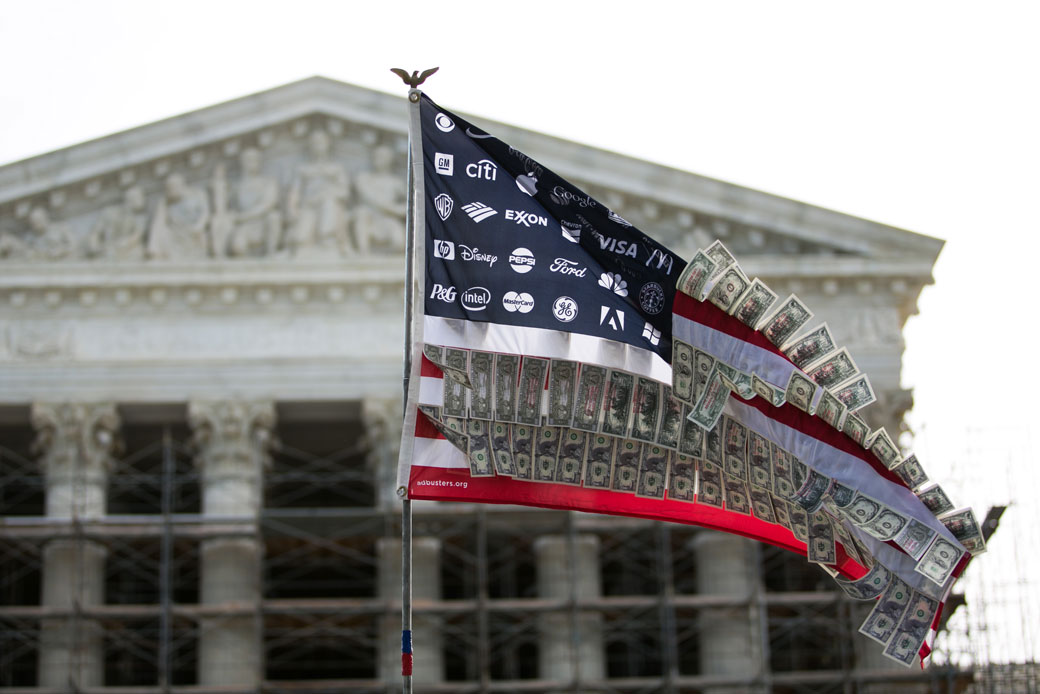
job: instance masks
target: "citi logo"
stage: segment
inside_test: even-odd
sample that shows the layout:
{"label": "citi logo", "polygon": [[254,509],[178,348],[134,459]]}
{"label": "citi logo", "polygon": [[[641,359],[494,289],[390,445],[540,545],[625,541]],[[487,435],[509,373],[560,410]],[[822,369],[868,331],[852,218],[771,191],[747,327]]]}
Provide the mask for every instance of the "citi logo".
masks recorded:
{"label": "citi logo", "polygon": [[533,297],[529,293],[523,292],[519,293],[510,291],[505,294],[503,298],[503,307],[509,312],[529,313],[533,309],[534,301]]}
{"label": "citi logo", "polygon": [[471,163],[467,165],[465,170],[468,177],[491,181],[495,181],[497,176],[498,166],[493,162],[487,159],[483,159],[475,163]]}
{"label": "citi logo", "polygon": [[527,273],[535,266],[536,260],[532,253],[529,249],[521,247],[514,250],[509,257],[509,262],[513,270],[518,273],[523,274]]}
{"label": "citi logo", "polygon": [[438,283],[435,283],[432,288],[431,293],[429,298],[447,303],[451,303],[455,301],[458,292],[454,286],[444,286]]}
{"label": "citi logo", "polygon": [[505,219],[514,221],[517,225],[522,225],[529,228],[533,225],[544,226],[548,226],[548,218],[523,211],[513,210],[506,210],[505,215]]}
{"label": "citi logo", "polygon": [[455,257],[455,246],[453,242],[439,239],[434,239],[433,247],[434,253],[434,257],[446,260],[453,260]]}
{"label": "citi logo", "polygon": [[470,311],[480,311],[485,309],[490,303],[491,295],[488,289],[481,287],[472,287],[461,294],[461,305],[466,309]]}
{"label": "citi logo", "polygon": [[453,154],[449,154],[437,152],[434,157],[435,167],[437,173],[442,175],[451,176],[453,175],[453,169],[454,159]]}
{"label": "citi logo", "polygon": [[471,219],[478,223],[492,216],[497,214],[497,211],[483,203],[476,201],[463,206],[463,209]]}
{"label": "citi logo", "polygon": [[581,278],[586,276],[587,268],[583,267],[579,268],[577,262],[558,257],[553,262],[549,269],[551,272],[558,273],[563,275],[577,277]]}

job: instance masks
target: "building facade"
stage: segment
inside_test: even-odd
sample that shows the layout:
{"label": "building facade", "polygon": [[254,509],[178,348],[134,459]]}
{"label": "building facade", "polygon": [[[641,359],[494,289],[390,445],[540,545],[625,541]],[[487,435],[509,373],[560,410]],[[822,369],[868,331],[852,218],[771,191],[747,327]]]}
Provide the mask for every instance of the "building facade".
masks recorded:
{"label": "building facade", "polygon": [[[270,692],[393,691],[399,680],[400,506],[392,493],[400,425],[403,327],[406,101],[317,77],[0,168],[0,691]],[[820,692],[959,691],[965,672],[894,670],[873,644],[855,634],[864,608],[835,592],[827,576],[800,558],[734,537],[690,527],[534,509],[425,503],[415,509],[414,571],[416,688],[433,691]],[[565,177],[686,258],[718,237],[779,294],[798,293],[851,351],[879,393],[868,423],[899,432],[912,395],[899,384],[903,329],[942,245],[935,239],[500,124],[475,121]]]}

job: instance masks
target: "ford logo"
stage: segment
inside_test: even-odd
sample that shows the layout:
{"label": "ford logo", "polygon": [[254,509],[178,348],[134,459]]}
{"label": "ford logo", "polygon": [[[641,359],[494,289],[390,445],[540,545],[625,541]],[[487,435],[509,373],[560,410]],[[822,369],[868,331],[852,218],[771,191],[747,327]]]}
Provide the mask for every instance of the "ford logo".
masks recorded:
{"label": "ford logo", "polygon": [[473,311],[479,311],[484,309],[489,305],[491,298],[489,290],[483,287],[473,287],[462,293],[461,300],[461,304],[466,310]]}

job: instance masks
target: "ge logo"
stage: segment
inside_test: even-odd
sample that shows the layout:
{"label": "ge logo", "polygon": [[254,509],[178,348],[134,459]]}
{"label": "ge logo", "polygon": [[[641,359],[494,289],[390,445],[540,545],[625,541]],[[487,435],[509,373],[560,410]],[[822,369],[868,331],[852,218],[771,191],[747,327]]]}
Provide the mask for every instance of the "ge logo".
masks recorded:
{"label": "ge logo", "polygon": [[552,308],[553,314],[558,321],[565,322],[571,322],[576,318],[578,311],[578,305],[571,297],[565,296],[561,296],[556,299]]}

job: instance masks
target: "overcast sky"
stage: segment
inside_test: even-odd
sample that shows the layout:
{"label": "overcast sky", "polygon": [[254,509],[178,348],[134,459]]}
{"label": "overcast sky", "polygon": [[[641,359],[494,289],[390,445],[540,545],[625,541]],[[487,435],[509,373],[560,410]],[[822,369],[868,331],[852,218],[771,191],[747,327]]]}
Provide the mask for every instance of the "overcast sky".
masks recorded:
{"label": "overcast sky", "polygon": [[[915,446],[931,474],[945,481],[956,503],[974,506],[981,516],[993,503],[1016,502],[991,551],[969,570],[983,580],[1012,582],[997,552],[1039,554],[1036,457],[1025,436],[1037,413],[1035,367],[1023,358],[1036,352],[1035,265],[1040,229],[1040,4],[1003,2],[726,2],[438,2],[56,2],[0,0],[0,165],[316,74],[398,94],[405,89],[387,69],[441,67],[424,89],[444,107],[519,125],[948,240],[920,304],[922,315],[909,321],[903,383],[915,389]],[[1026,609],[1033,624],[1040,623],[1037,598],[1006,597]]]}

